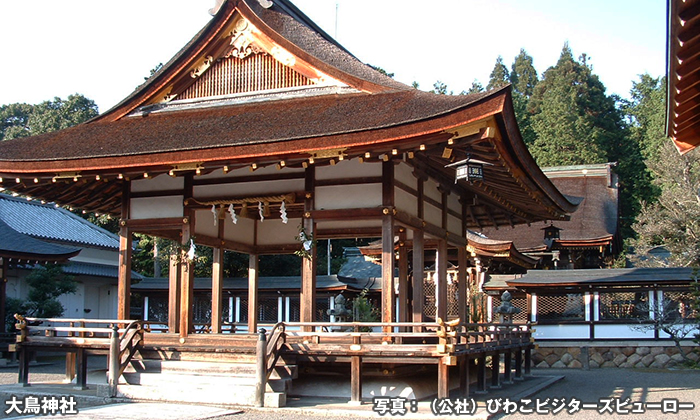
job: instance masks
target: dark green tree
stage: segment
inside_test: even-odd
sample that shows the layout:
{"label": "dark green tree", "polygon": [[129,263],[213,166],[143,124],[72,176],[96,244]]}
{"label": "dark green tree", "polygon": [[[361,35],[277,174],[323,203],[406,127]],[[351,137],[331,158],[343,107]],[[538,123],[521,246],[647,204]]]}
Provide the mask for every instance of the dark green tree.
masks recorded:
{"label": "dark green tree", "polygon": [[448,92],[448,88],[446,84],[443,82],[438,80],[434,83],[433,88],[434,89],[429,92],[432,93],[446,95],[451,95],[454,93],[451,91]]}
{"label": "dark green tree", "polygon": [[534,143],[536,136],[531,123],[531,115],[528,111],[528,107],[529,101],[539,80],[536,69],[534,68],[532,56],[531,58],[524,49],[521,49],[519,54],[515,57],[510,74],[510,79],[513,89],[513,103],[514,109],[520,130],[524,141],[528,146]]}
{"label": "dark green tree", "polygon": [[546,71],[535,89],[527,110],[532,114],[532,127],[537,137],[529,150],[540,166],[549,166],[603,163],[608,161],[605,151],[605,144],[610,141],[610,137],[619,134],[609,130],[621,121],[612,120],[615,110],[615,101],[605,96],[605,88],[597,77],[593,75],[590,68],[575,60],[567,43],[563,49],[557,64]]}
{"label": "dark green tree", "polygon": [[98,115],[98,109],[94,101],[79,94],[73,94],[65,100],[58,97],[51,101],[46,101],[36,105],[20,104],[5,105],[0,107],[0,132],[3,140],[36,135],[67,128],[86,121]]}
{"label": "dark green tree", "polygon": [[73,277],[64,273],[61,265],[57,264],[48,264],[36,268],[25,278],[29,289],[25,304],[26,315],[41,318],[46,318],[59,317],[63,315],[64,311],[62,304],[58,301],[58,297],[64,294],[75,293],[77,285]]}
{"label": "dark green tree", "polygon": [[475,79],[472,83],[472,84],[468,91],[462,93],[470,94],[479,93],[484,91],[485,90],[483,86],[479,81]]}
{"label": "dark green tree", "polygon": [[487,85],[486,89],[489,90],[496,89],[506,85],[510,82],[510,76],[509,72],[507,68],[503,63],[503,58],[499,55],[497,59],[493,69],[490,75],[489,83]]}
{"label": "dark green tree", "polygon": [[521,48],[519,54],[515,57],[510,74],[510,82],[513,86],[513,92],[530,99],[539,80],[537,72],[533,64],[533,58],[527,54],[526,50]]}
{"label": "dark green tree", "polygon": [[664,143],[668,142],[665,132],[666,82],[666,77],[655,78],[647,74],[642,74],[638,82],[633,82],[633,87],[630,92],[632,100],[624,102],[623,109],[630,125],[631,136],[639,145],[645,159],[657,159]]}
{"label": "dark green tree", "polygon": [[653,191],[639,146],[632,138],[619,106],[619,98],[605,95],[605,87],[591,69],[588,56],[583,55],[575,61],[569,46],[565,45],[557,64],[546,71],[542,79],[536,86],[527,108],[531,116],[531,126],[536,137],[529,150],[540,166],[554,166],[616,162],[620,181],[619,190],[621,222],[621,232],[624,238],[634,236],[631,227],[640,209],[639,202],[650,197]]}

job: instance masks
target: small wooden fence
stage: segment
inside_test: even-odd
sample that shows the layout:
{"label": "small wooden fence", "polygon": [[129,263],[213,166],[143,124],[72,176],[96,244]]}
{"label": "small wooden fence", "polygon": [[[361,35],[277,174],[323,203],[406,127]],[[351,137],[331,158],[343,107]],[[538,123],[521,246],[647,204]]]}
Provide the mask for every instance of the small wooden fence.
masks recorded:
{"label": "small wooden fence", "polygon": [[17,322],[16,327],[18,331],[16,349],[19,353],[19,384],[29,385],[29,366],[30,352],[40,350],[66,352],[66,379],[71,381],[75,378],[77,388],[83,389],[87,388],[87,355],[108,355],[108,380],[111,394],[115,396],[118,379],[137,351],[143,344],[143,327],[140,321],[128,320],[74,319],[52,318],[34,318],[15,315]]}

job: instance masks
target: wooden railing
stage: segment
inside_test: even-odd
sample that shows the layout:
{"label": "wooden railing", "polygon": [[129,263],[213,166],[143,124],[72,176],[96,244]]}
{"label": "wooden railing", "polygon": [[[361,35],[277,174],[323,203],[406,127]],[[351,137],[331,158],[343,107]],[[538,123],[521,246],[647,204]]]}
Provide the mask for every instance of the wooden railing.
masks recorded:
{"label": "wooden railing", "polygon": [[47,349],[67,352],[67,365],[73,354],[77,356],[77,365],[75,371],[77,378],[77,385],[83,388],[86,386],[86,357],[88,352],[95,354],[107,354],[109,358],[109,383],[112,396],[116,396],[116,386],[119,378],[124,370],[143,343],[143,326],[140,321],[127,320],[41,318],[25,317],[21,315],[16,315],[18,334],[16,339],[20,353],[20,374],[19,381],[24,384],[28,384],[28,363],[27,350]]}
{"label": "wooden railing", "polygon": [[286,332],[285,334],[286,327],[284,323],[280,322],[274,326],[270,333],[270,337],[267,341],[266,352],[266,380],[269,380],[270,377],[275,368],[281,352],[286,340]]}

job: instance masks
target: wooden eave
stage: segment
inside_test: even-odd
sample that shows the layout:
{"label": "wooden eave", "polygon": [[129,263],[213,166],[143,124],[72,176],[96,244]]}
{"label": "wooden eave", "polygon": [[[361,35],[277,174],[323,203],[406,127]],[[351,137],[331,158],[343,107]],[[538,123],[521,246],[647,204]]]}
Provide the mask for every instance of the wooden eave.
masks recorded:
{"label": "wooden eave", "polygon": [[700,0],[668,0],[668,6],[667,85],[667,110],[666,133],[672,140],[681,154],[686,153],[700,144]]}
{"label": "wooden eave", "polygon": [[[536,182],[539,169],[533,162],[511,154],[519,149],[503,145],[507,142],[521,142],[517,132],[500,134],[509,125],[497,122],[514,119],[506,108],[510,93],[505,89],[448,113],[392,126],[330,134],[321,136],[232,146],[172,151],[168,152],[58,160],[0,161],[0,176],[4,177],[3,187],[12,191],[89,210],[118,214],[121,203],[121,183],[118,177],[136,179],[166,173],[176,165],[197,162],[205,173],[228,166],[232,169],[256,162],[258,166],[273,165],[284,159],[288,166],[299,166],[314,153],[341,148],[347,159],[358,158],[369,152],[375,162],[396,148],[402,152],[415,151],[411,164],[424,169],[432,177],[452,189],[463,198],[473,197],[471,229],[489,225],[509,225],[546,219],[560,219],[575,207],[542,175],[543,184]],[[451,161],[440,156],[448,140],[465,127],[475,133],[456,139],[454,147],[462,152],[469,150],[472,156],[494,163],[485,169],[486,181],[472,184],[461,181],[454,186],[454,170],[444,166]],[[120,122],[101,123],[106,131],[95,131],[106,140],[111,136],[130,135]],[[78,174],[77,183],[68,176],[60,179],[61,188],[57,189],[53,179],[58,173]],[[147,124],[151,116],[130,121]],[[425,152],[418,151],[421,145],[425,146]],[[89,140],[100,145],[100,139]],[[96,127],[94,122],[86,128]]]}

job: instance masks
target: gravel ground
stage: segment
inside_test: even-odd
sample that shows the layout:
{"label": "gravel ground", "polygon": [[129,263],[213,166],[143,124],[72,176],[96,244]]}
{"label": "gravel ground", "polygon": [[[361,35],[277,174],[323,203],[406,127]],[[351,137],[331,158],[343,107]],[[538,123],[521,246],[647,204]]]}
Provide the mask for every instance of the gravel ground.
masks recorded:
{"label": "gravel ground", "polygon": [[[572,369],[533,369],[534,375],[563,375],[564,379],[529,397],[532,401],[550,399],[566,400],[568,403],[576,399],[582,403],[599,403],[599,399],[616,398],[622,401],[629,397],[631,402],[652,403],[675,400],[681,403],[692,403],[696,406],[691,410],[681,410],[676,414],[665,414],[658,410],[647,410],[645,414],[601,414],[595,409],[584,409],[570,415],[565,408],[560,414],[567,418],[577,419],[598,419],[602,418],[617,419],[671,417],[675,420],[687,420],[700,418],[700,371],[687,370],[615,369],[611,368],[585,371]],[[355,419],[359,417],[380,417],[368,411],[358,411],[356,415],[348,415],[335,411],[315,412],[307,410],[302,411],[289,409],[244,409],[241,413],[215,417],[222,420],[275,419],[295,419],[314,418]],[[39,359],[42,364],[30,367],[30,382],[53,381],[62,381],[64,374],[63,358]],[[17,367],[0,367],[0,384],[17,384]],[[552,417],[533,414],[514,413],[516,414],[498,414],[493,418],[509,420],[524,420],[536,417]],[[99,358],[90,358],[89,369],[103,369],[106,361]],[[0,417],[4,417],[6,406],[3,401]],[[86,409],[91,404],[80,404],[79,409]],[[143,418],[158,419],[157,415]]]}

